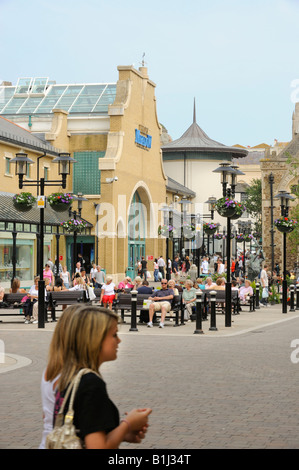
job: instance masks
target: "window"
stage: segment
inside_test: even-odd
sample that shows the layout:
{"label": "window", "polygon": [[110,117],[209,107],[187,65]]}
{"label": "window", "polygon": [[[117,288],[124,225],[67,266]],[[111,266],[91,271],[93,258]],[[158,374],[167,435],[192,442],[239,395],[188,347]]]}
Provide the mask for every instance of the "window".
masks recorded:
{"label": "window", "polygon": [[11,173],[10,163],[10,159],[9,157],[5,157],[5,174],[10,175]]}
{"label": "window", "polygon": [[49,169],[48,167],[44,167],[44,180],[47,181],[49,177]]}
{"label": "window", "polygon": [[97,195],[101,193],[101,187],[100,182],[101,176],[101,172],[98,168],[98,162],[99,158],[103,158],[106,152],[87,151],[85,152],[74,152],[74,158],[76,161],[73,168],[73,191],[75,194],[79,192],[86,194],[95,194]]}

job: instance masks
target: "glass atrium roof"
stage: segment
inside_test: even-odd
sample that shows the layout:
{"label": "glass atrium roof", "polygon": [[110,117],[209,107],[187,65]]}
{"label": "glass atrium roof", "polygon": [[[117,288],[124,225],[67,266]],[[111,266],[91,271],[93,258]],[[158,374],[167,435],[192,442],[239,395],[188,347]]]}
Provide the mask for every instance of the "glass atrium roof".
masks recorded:
{"label": "glass atrium roof", "polygon": [[80,84],[58,85],[47,78],[40,78],[19,78],[16,86],[0,86],[0,115],[7,115],[50,114],[54,108],[62,109],[71,114],[93,113],[94,114],[108,114],[108,105],[113,103],[116,95],[116,84],[112,83],[104,84]]}

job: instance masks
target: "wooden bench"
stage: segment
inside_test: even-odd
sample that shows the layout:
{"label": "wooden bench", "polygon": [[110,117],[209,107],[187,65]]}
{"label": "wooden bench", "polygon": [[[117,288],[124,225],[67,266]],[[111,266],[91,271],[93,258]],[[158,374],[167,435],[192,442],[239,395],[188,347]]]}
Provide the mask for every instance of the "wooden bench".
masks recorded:
{"label": "wooden bench", "polygon": [[[224,307],[226,300],[226,291],[224,290],[215,290],[216,294],[215,309],[216,313],[219,312],[224,313]],[[238,314],[239,312],[239,298],[238,291],[236,290],[232,290],[231,293],[231,302],[233,310],[233,314]],[[204,291],[204,303],[205,311],[207,312],[211,297],[211,293],[214,289],[209,289],[211,290]]]}
{"label": "wooden bench", "polygon": [[65,290],[67,291],[53,291],[49,292],[49,305],[51,312],[52,321],[56,321],[56,310],[58,306],[75,305],[79,303],[88,302],[87,294],[85,290],[77,290],[71,291]]}
{"label": "wooden bench", "polygon": [[245,301],[241,301],[239,297],[238,299],[239,301],[238,304],[238,308],[239,312],[241,310],[242,312],[242,307],[249,307],[249,311],[255,311],[255,293],[252,295],[247,294],[246,296],[246,300]]}
{"label": "wooden bench", "polygon": [[[20,314],[20,309],[24,307],[23,306],[22,299],[25,297],[26,293],[5,293],[4,295],[3,302],[0,303],[1,306],[0,311],[0,316],[18,316],[23,314],[21,312]],[[13,312],[4,312],[2,311],[7,309],[11,310],[9,309],[16,310]]]}
{"label": "wooden bench", "polygon": [[[21,314],[20,309],[24,308],[25,303],[22,302],[22,300],[26,295],[26,293],[5,293],[3,301],[3,305],[4,306],[0,309],[0,316],[14,316],[25,315],[24,311]],[[49,302],[49,297],[47,294],[45,301],[45,309],[47,310]],[[14,309],[15,311],[14,313],[8,312],[2,313],[2,308],[4,309]]]}
{"label": "wooden bench", "polygon": [[[119,293],[117,301],[115,305],[115,311],[121,310],[121,318],[124,323],[125,321],[125,316],[131,316],[132,304],[132,295],[128,293]],[[171,303],[171,308],[170,312],[166,316],[166,318],[170,319],[175,315],[175,326],[179,326],[179,313],[181,310],[181,295],[175,295]],[[148,311],[148,308],[144,308],[143,302],[154,294],[137,294],[136,309],[136,313],[139,312],[139,320],[140,318],[140,311]],[[159,315],[162,312],[154,312]],[[131,313],[126,314],[126,311]]]}

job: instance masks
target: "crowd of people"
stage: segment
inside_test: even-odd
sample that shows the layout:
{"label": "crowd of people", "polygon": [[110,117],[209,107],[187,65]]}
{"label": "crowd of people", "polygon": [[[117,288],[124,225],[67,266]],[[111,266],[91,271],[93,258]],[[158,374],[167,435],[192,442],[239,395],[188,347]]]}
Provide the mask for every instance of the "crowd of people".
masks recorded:
{"label": "crowd of people", "polygon": [[[91,268],[87,274],[82,257],[78,256],[78,260],[74,272],[70,273],[66,266],[59,265],[58,275],[57,269],[55,264],[49,259],[45,265],[43,271],[43,279],[45,283],[45,298],[48,292],[84,290],[88,291],[88,287],[100,288],[111,288],[112,277],[106,276],[100,265],[93,263]],[[20,287],[20,280],[16,278],[12,282],[9,293],[25,293],[22,302],[23,310],[26,324],[33,323],[38,323],[38,284],[41,276],[35,276],[33,284],[28,291]],[[101,298],[101,303],[104,303],[104,291]],[[1,291],[0,293],[0,302],[1,300]],[[4,296],[4,288],[3,293]]]}
{"label": "crowd of people", "polygon": [[[181,258],[177,255],[173,260],[168,259],[167,264],[162,256],[154,259],[153,268],[153,279],[148,269],[147,262],[144,256],[136,263],[137,274],[133,281],[130,276],[125,276],[121,282],[114,283],[112,276],[106,275],[100,265],[92,263],[87,273],[82,255],[78,255],[78,259],[73,273],[68,272],[67,267],[59,265],[58,272],[56,265],[49,259],[43,270],[43,278],[45,282],[45,295],[50,291],[61,291],[88,290],[91,286],[101,291],[99,303],[106,308],[112,309],[115,300],[119,292],[128,292],[134,289],[141,293],[153,294],[153,288],[148,285],[151,279],[155,282],[163,282],[160,286],[163,290],[164,281],[170,277],[178,284],[179,279],[187,280],[184,286],[184,295],[187,295],[188,299],[183,298],[186,303],[186,320],[190,317],[192,307],[194,307],[195,296],[190,300],[191,292],[198,287],[202,289],[225,289],[225,279],[227,272],[227,263],[219,255],[205,256],[201,259],[199,270],[201,278],[189,280],[192,266],[198,274],[198,267],[194,265],[192,255]],[[252,295],[252,288],[249,281],[246,277],[246,268],[248,253],[242,253],[238,256],[231,259],[230,265],[232,285],[232,289],[238,289],[241,302],[245,300],[248,295]],[[10,292],[15,293],[24,293],[23,304],[23,309],[25,317],[25,323],[38,323],[38,282],[40,278],[37,275],[34,279],[34,283],[28,291],[21,288],[19,279],[13,280]],[[265,307],[268,303],[269,289],[273,284],[277,286],[283,281],[278,264],[273,273],[265,263],[258,276],[262,291],[261,305]],[[169,307],[169,302],[163,306],[163,313],[160,326],[164,327],[164,319]],[[287,272],[288,276],[295,283],[299,284],[299,277],[297,280],[294,272]],[[0,303],[4,295],[4,289],[0,287]],[[155,312],[151,307],[149,325]],[[219,277],[216,281],[212,282],[211,275]],[[194,284],[190,292],[190,282]],[[181,286],[177,284],[176,288]]]}

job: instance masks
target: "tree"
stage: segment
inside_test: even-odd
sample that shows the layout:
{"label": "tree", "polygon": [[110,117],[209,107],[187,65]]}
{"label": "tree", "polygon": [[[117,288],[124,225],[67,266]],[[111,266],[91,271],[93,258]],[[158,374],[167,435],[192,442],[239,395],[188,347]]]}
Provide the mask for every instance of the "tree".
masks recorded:
{"label": "tree", "polygon": [[[299,206],[298,202],[299,196],[299,184],[295,184],[291,186],[291,195],[295,196],[296,200],[289,212],[289,216],[299,221]],[[286,156],[288,157],[287,162],[290,166],[290,173],[296,178],[298,177],[299,169],[299,159],[298,155],[293,156],[287,151]],[[299,229],[298,224],[293,232],[291,232],[288,238],[290,243],[290,251],[295,254],[298,254],[299,240]]]}
{"label": "tree", "polygon": [[258,234],[262,234],[262,184],[261,179],[253,179],[250,186],[246,188],[246,193],[247,197],[245,205],[246,205],[246,209],[250,216],[255,219],[255,230]]}

